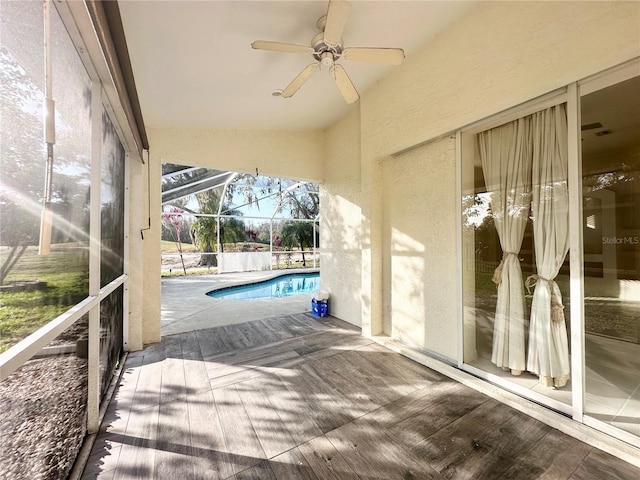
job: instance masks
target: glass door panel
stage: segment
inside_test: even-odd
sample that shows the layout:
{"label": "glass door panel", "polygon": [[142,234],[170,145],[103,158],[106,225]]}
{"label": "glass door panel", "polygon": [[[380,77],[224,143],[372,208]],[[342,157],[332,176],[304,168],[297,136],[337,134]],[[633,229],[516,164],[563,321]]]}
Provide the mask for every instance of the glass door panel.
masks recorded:
{"label": "glass door panel", "polygon": [[581,97],[583,214],[585,352],[585,389],[584,414],[602,421],[640,437],[640,130],[640,77],[636,77]]}
{"label": "glass door panel", "polygon": [[567,137],[566,104],[561,103],[493,128],[465,133],[461,139],[462,165],[462,217],[464,325],[464,364],[477,374],[525,396],[564,412],[570,412],[572,403],[572,386],[570,380],[569,297]]}

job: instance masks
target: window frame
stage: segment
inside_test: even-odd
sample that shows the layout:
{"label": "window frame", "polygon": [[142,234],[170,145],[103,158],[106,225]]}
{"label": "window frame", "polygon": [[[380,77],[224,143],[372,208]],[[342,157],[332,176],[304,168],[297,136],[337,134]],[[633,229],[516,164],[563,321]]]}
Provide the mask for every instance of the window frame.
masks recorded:
{"label": "window frame", "polygon": [[[89,285],[89,295],[69,309],[0,354],[0,381],[4,381],[8,376],[22,366],[54,339],[85,315],[89,314],[88,396],[87,403],[87,430],[89,434],[97,433],[102,415],[100,400],[104,392],[100,392],[99,353],[100,343],[100,303],[119,287],[123,285],[123,353],[128,350],[129,310],[129,260],[130,244],[129,240],[130,218],[130,163],[134,157],[141,160],[135,137],[127,120],[127,115],[120,101],[89,14],[83,2],[56,2],[48,0],[55,8],[78,55],[87,72],[91,82],[91,141],[90,206]],[[100,239],[101,206],[100,197],[101,182],[102,118],[103,109],[107,113],[125,150],[124,221],[124,258],[123,273],[104,286],[100,287],[100,242],[93,239]]]}

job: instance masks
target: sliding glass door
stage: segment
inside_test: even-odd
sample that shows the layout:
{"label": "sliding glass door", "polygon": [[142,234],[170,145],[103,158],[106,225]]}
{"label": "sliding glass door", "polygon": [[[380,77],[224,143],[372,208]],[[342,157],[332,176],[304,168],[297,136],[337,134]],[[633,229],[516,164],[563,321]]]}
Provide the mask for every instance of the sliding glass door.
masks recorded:
{"label": "sliding glass door", "polygon": [[640,62],[635,62],[576,84],[463,130],[460,134],[461,175],[463,334],[462,368],[478,376],[632,444],[640,445]]}
{"label": "sliding glass door", "polygon": [[572,403],[569,328],[569,217],[567,105],[562,92],[544,106],[530,108],[531,113],[516,112],[508,122],[501,118],[496,126],[489,123],[463,134],[462,146],[463,174],[463,278],[465,327],[464,346],[464,363],[475,373],[518,393],[567,413],[571,413]]}
{"label": "sliding glass door", "polygon": [[585,416],[598,420],[640,437],[640,77],[636,77],[581,95],[581,146],[583,211],[582,227],[584,286],[584,311],[585,385],[584,412]]}

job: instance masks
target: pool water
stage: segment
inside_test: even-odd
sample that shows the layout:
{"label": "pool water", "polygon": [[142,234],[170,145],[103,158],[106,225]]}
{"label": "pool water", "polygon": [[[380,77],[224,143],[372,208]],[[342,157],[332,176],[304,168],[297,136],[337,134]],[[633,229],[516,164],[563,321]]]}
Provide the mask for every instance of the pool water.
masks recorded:
{"label": "pool water", "polygon": [[288,274],[271,279],[255,283],[229,287],[214,290],[207,293],[207,295],[214,298],[231,299],[258,299],[279,298],[302,294],[309,294],[320,289],[320,282],[319,273],[304,273]]}

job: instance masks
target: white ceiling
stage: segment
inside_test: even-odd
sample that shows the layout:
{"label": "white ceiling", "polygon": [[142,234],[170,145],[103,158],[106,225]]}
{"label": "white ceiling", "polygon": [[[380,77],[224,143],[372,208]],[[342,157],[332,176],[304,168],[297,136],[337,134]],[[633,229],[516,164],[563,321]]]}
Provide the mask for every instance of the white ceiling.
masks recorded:
{"label": "white ceiling", "polygon": [[[250,45],[253,40],[268,40],[307,45],[318,31],[315,23],[327,10],[328,1],[249,1],[119,0],[119,6],[144,119],[146,127],[187,127],[277,129],[316,129],[328,126],[355,106],[346,104],[327,71],[318,72],[290,99],[271,96],[274,90],[284,88],[313,58],[306,55],[253,50]],[[352,9],[343,36],[343,46],[392,47],[404,48],[407,58],[467,11],[472,3],[455,1],[367,1],[351,0]],[[394,67],[341,61],[360,95]]]}

